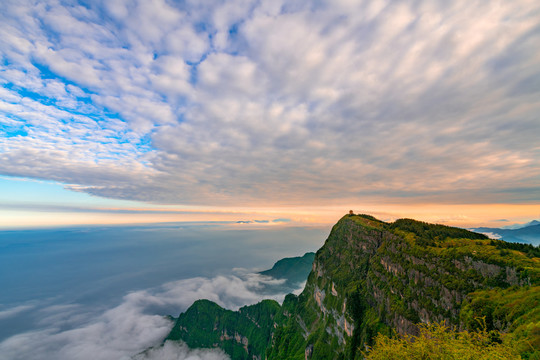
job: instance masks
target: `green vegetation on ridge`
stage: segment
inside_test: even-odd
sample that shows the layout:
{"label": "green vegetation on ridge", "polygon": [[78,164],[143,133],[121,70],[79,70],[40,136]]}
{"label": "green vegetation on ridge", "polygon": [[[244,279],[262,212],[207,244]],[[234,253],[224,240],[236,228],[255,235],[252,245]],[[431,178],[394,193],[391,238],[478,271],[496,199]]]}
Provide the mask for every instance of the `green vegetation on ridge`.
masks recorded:
{"label": "green vegetation on ridge", "polygon": [[217,344],[234,359],[252,359],[252,354],[264,354],[272,335],[273,325],[273,319],[280,310],[280,305],[274,300],[265,300],[255,305],[243,307],[236,312],[224,309],[209,300],[198,300],[185,312],[180,315],[166,340],[183,340],[189,347],[212,347]]}

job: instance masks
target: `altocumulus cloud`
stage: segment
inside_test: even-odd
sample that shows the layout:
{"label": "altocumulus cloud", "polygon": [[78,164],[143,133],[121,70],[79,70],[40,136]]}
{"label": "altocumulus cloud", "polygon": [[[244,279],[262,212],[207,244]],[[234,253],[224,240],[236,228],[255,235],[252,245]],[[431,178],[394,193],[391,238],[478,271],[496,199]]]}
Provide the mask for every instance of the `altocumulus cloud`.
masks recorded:
{"label": "altocumulus cloud", "polygon": [[169,203],[228,204],[267,204],[316,202],[354,197],[414,198],[461,201],[537,201],[540,196],[540,150],[538,144],[540,101],[540,4],[530,1],[322,1],[241,0],[168,2],[164,0],[50,1],[5,1],[0,16],[0,83],[0,174],[60,181],[73,190],[109,197]]}
{"label": "altocumulus cloud", "polygon": [[[40,313],[42,329],[13,336],[0,343],[0,359],[13,360],[21,359],[90,360],[129,359],[137,354],[136,359],[193,360],[215,360],[229,358],[220,350],[210,350],[188,349],[185,345],[177,343],[169,343],[159,346],[172,327],[172,322],[165,317],[157,314],[176,314],[185,310],[197,299],[209,299],[226,308],[235,310],[244,305],[255,303],[265,298],[271,298],[282,302],[285,295],[279,285],[283,285],[284,280],[264,276],[241,269],[236,269],[236,274],[211,278],[193,278],[167,283],[156,289],[138,291],[127,294],[120,305],[98,314],[93,310],[77,304],[57,305],[41,308],[36,305],[34,310]],[[8,317],[31,307],[19,307],[4,311],[3,316]],[[150,351],[142,352],[153,346]]]}

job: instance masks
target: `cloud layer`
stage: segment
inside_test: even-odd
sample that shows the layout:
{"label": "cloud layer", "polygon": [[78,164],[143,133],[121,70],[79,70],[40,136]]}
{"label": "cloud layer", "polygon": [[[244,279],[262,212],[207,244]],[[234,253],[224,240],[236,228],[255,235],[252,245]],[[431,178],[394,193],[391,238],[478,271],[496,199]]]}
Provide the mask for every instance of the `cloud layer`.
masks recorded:
{"label": "cloud layer", "polygon": [[213,350],[203,349],[189,349],[186,345],[167,341],[161,346],[150,349],[144,353],[135,355],[132,359],[136,360],[154,360],[152,359],[161,360],[226,360],[231,358],[221,351],[212,349]]}
{"label": "cloud layer", "polygon": [[[236,310],[243,305],[255,303],[265,298],[271,298],[282,302],[285,295],[281,286],[285,280],[275,279],[237,268],[236,275],[218,276],[211,278],[198,277],[167,283],[158,288],[133,292],[126,295],[120,305],[102,312],[78,304],[57,305],[41,308],[37,306],[32,310],[40,313],[42,329],[13,336],[0,343],[0,359],[83,360],[129,359],[152,346],[158,346],[168,333],[173,325],[164,315],[170,314],[175,316],[184,311],[197,299],[209,299],[226,308]],[[140,354],[136,359],[199,360],[216,360],[229,358],[219,350],[191,350],[181,344],[166,344],[162,347],[158,347],[144,354]],[[20,306],[0,312],[3,317],[13,316],[22,311],[30,309],[30,306]]]}
{"label": "cloud layer", "polygon": [[167,203],[245,205],[322,203],[344,199],[405,199],[450,202],[523,202],[540,200],[540,147],[538,143],[540,103],[540,6],[534,1],[342,1],[186,1],[179,4],[163,0],[141,1],[28,1],[7,1],[0,17],[0,130],[0,174],[60,181],[70,189],[107,197]]}

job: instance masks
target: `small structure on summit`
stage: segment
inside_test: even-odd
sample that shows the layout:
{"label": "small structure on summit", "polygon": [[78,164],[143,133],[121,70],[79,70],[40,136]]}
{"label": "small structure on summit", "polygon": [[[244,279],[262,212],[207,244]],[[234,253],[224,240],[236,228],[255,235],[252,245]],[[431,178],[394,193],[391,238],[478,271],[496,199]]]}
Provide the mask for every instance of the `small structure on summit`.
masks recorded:
{"label": "small structure on summit", "polygon": [[349,214],[350,216],[354,215],[354,214],[353,210],[349,210]]}

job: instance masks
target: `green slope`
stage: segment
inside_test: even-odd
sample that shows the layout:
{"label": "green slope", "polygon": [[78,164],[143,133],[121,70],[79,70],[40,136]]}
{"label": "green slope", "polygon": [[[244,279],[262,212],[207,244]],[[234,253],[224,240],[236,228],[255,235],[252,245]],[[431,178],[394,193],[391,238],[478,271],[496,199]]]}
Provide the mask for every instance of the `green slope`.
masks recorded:
{"label": "green slope", "polygon": [[224,309],[209,300],[198,300],[184,313],[180,315],[166,340],[183,340],[190,347],[220,347],[235,359],[252,359],[265,353],[272,336],[273,328],[273,319],[281,309],[277,302],[272,300],[265,300],[255,305],[243,307],[236,312]]}

